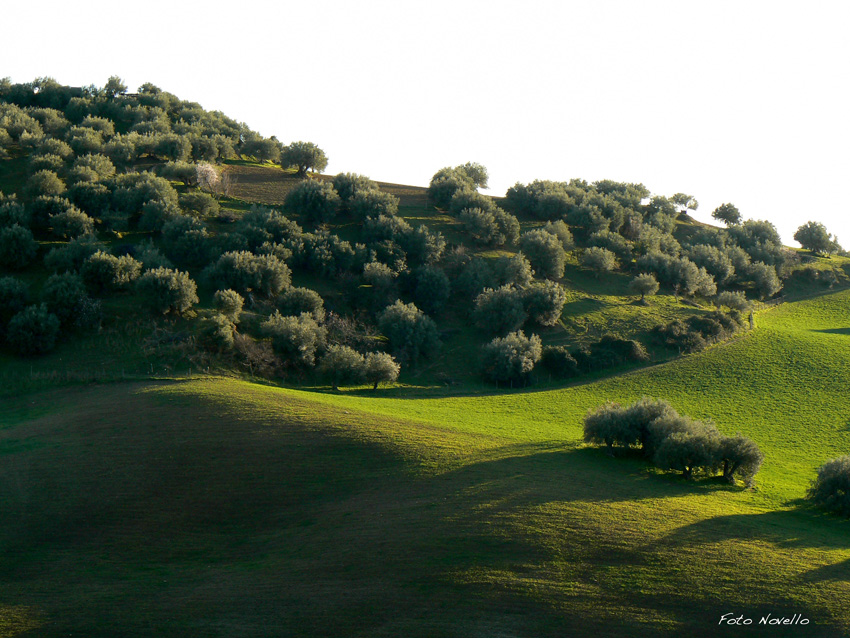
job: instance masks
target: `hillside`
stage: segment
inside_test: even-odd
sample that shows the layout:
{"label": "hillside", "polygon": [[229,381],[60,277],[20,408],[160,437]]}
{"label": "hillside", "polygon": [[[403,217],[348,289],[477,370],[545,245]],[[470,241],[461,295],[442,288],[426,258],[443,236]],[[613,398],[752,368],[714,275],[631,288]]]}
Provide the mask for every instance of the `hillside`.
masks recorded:
{"label": "hillside", "polygon": [[[6,635],[59,636],[71,632],[94,636],[173,635],[222,636],[404,635],[413,636],[715,635],[720,613],[750,616],[804,614],[810,625],[770,629],[779,635],[834,636],[849,632],[846,523],[807,508],[799,501],[817,466],[850,446],[842,374],[850,363],[846,321],[850,293],[841,292],[760,313],[756,332],[745,339],[656,367],[563,390],[435,399],[387,399],[308,393],[223,380],[94,386],[9,400],[2,416],[4,542],[2,624]],[[612,459],[579,443],[583,411],[609,398],[631,399],[644,394],[662,395],[693,415],[714,418],[723,432],[741,431],[756,440],[767,458],[754,492],[708,480],[689,482],[656,471],[639,459]],[[737,635],[764,635],[764,629],[738,627]]]}

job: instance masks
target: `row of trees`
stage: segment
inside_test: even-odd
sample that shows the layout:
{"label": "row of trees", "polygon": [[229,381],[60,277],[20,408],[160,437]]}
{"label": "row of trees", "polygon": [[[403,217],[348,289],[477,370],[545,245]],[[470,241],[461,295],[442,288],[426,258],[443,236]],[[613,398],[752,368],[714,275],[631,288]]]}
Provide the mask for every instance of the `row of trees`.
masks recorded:
{"label": "row of trees", "polygon": [[734,483],[737,477],[751,487],[764,458],[755,442],[740,434],[733,437],[722,435],[713,423],[698,421],[677,413],[667,401],[644,398],[628,406],[612,402],[607,403],[588,413],[584,420],[584,441],[604,445],[612,456],[615,450],[639,447],[645,456],[662,468],[680,471],[685,478],[692,478],[698,471],[712,476],[719,471],[728,482]]}

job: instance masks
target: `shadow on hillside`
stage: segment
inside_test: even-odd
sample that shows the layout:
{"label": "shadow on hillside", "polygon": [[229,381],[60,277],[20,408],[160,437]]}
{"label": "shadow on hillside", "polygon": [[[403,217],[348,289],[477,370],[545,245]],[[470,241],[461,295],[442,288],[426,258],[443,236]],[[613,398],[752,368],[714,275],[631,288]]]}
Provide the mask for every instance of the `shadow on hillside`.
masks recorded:
{"label": "shadow on hillside", "polygon": [[846,581],[850,582],[850,558],[842,562],[823,566],[811,570],[805,573],[802,577],[807,581],[811,582],[834,581]]}
{"label": "shadow on hillside", "polygon": [[828,334],[850,335],[850,326],[845,328],[823,329],[815,330],[811,331]]}
{"label": "shadow on hillside", "polygon": [[[812,511],[810,507],[802,509],[773,511],[756,514],[740,514],[712,517],[680,528],[660,540],[658,545],[675,545],[690,546],[727,541],[766,541],[785,548],[850,549],[850,541],[846,534],[846,522]],[[816,522],[821,533],[812,535],[812,529]]]}

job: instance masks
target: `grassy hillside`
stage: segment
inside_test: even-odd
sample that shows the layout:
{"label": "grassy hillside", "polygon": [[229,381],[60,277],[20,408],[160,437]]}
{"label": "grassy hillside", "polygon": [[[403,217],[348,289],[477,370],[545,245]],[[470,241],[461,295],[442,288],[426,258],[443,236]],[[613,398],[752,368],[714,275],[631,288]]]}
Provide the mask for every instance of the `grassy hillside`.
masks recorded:
{"label": "grassy hillside", "polygon": [[[759,313],[757,330],[746,338],[663,365],[561,390],[431,399],[306,393],[227,380],[93,386],[8,399],[0,416],[2,538],[0,636],[116,635],[267,636],[578,636],[716,635],[720,614],[807,616],[810,625],[769,629],[771,635],[835,636],[850,632],[847,523],[805,508],[799,500],[818,465],[850,448],[844,371],[850,363],[847,317],[850,293],[841,292]],[[629,400],[647,394],[667,398],[683,413],[715,419],[723,433],[741,432],[755,439],[767,457],[754,492],[709,480],[689,482],[658,472],[636,458],[612,459],[579,443],[583,412],[607,399]],[[767,635],[763,627],[727,629],[738,635]]]}

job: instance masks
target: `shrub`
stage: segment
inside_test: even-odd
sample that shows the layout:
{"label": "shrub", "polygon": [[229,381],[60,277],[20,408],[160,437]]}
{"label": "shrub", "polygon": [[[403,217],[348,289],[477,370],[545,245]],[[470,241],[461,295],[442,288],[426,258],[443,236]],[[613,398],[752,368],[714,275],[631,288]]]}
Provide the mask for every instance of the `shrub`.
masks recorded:
{"label": "shrub", "polygon": [[722,463],[723,476],[729,483],[734,483],[736,475],[743,479],[748,487],[752,485],[754,475],[758,472],[763,461],[763,455],[754,441],[739,434],[734,437],[722,437],[717,451],[718,461]]}
{"label": "shrub", "polygon": [[63,246],[52,248],[45,257],[45,266],[54,272],[77,271],[90,256],[103,249],[104,245],[93,235],[86,235],[75,238]]}
{"label": "shrub", "polygon": [[396,216],[398,212],[399,199],[391,194],[375,189],[371,189],[363,191],[358,191],[348,202],[348,206],[353,216],[357,219],[365,219],[369,217],[376,217],[380,215],[391,217]]}
{"label": "shrub", "polygon": [[89,257],[81,266],[80,273],[87,286],[93,293],[100,294],[110,291],[126,288],[140,277],[142,266],[141,262],[128,255],[117,257],[102,251],[98,251]]}
{"label": "shrub", "polygon": [[441,269],[431,266],[423,266],[414,271],[413,276],[414,285],[413,290],[413,297],[416,305],[428,314],[435,314],[441,311],[450,297],[451,289],[449,279]]}
{"label": "shrub", "polygon": [[219,203],[214,197],[207,193],[203,192],[190,192],[179,195],[179,206],[188,214],[194,217],[201,218],[212,217],[218,214],[220,210]]}
{"label": "shrub", "polygon": [[379,352],[370,352],[365,355],[363,371],[364,382],[373,384],[373,390],[377,390],[379,383],[394,383],[397,379],[400,371],[400,367],[390,354]]}
{"label": "shrub", "polygon": [[205,347],[213,350],[222,351],[231,350],[234,346],[234,325],[224,314],[216,313],[211,316],[203,318],[201,322],[200,332],[201,340]]}
{"label": "shrub", "polygon": [[525,385],[536,363],[540,360],[542,353],[542,346],[540,338],[535,334],[528,338],[521,330],[509,334],[503,338],[495,338],[488,344],[484,346],[481,367],[484,378],[495,383],[519,383]]}
{"label": "shrub", "polygon": [[332,180],[333,187],[339,196],[343,203],[347,203],[358,194],[363,192],[377,190],[379,185],[364,175],[349,173],[339,173]]}
{"label": "shrub", "polygon": [[546,281],[542,283],[532,284],[523,291],[523,299],[526,312],[531,319],[542,326],[553,326],[558,323],[566,301],[566,292],[560,284],[550,281]]}
{"label": "shrub", "polygon": [[230,288],[244,295],[252,291],[268,297],[275,296],[282,290],[290,285],[291,277],[291,272],[287,265],[273,255],[258,255],[245,251],[226,252],[207,270],[207,274],[213,283],[220,289]]}
{"label": "shrub", "polygon": [[321,360],[318,367],[320,373],[331,381],[333,390],[338,390],[340,384],[350,385],[359,383],[363,380],[365,360],[362,354],[345,345],[331,345]]}
{"label": "shrub", "polygon": [[85,285],[81,277],[76,274],[68,272],[64,273],[51,275],[47,280],[42,291],[41,298],[46,305],[48,310],[56,315],[62,324],[67,325],[73,323],[83,312],[89,300]]}
{"label": "shrub", "polygon": [[415,364],[420,358],[430,356],[436,351],[440,344],[437,328],[433,321],[413,304],[405,304],[398,299],[394,304],[390,305],[379,315],[378,324],[381,331],[388,339],[390,347],[399,359],[403,361],[410,361]]}
{"label": "shrub", "polygon": [[0,277],[0,328],[3,328],[10,318],[25,308],[29,298],[29,288],[24,282],[15,277],[10,276]]}
{"label": "shrub", "polygon": [[578,368],[576,360],[570,353],[568,349],[562,346],[545,346],[542,351],[540,365],[555,378],[562,379],[570,378],[578,374]]}
{"label": "shrub", "polygon": [[10,197],[5,197],[0,191],[0,228],[8,227],[16,224],[23,227],[28,228],[31,222],[31,215],[25,206],[16,199],[14,195]]}
{"label": "shrub", "polygon": [[228,289],[216,291],[214,295],[214,306],[218,312],[230,322],[234,324],[238,324],[244,304],[244,298],[234,290]]}
{"label": "shrub", "polygon": [[808,491],[807,496],[814,504],[827,510],[850,517],[850,455],[846,455],[827,462],[818,469],[818,474]]}
{"label": "shrub", "polygon": [[159,314],[166,314],[171,312],[180,314],[188,310],[199,301],[197,295],[197,285],[190,277],[188,273],[164,268],[157,268],[143,273],[136,282],[136,289],[144,306],[154,313]]}
{"label": "shrub", "polygon": [[318,322],[322,322],[325,317],[324,303],[322,298],[319,293],[309,288],[297,287],[289,287],[280,294],[277,300],[277,306],[279,311],[284,315],[290,316],[299,315],[302,313],[308,313]]}
{"label": "shrub", "polygon": [[51,351],[55,345],[60,330],[60,321],[54,314],[49,312],[45,304],[37,306],[29,306],[13,316],[9,322],[7,333],[7,341],[12,349],[16,352],[23,355],[38,355]]}
{"label": "shrub", "polygon": [[477,325],[488,333],[498,335],[504,335],[520,328],[525,322],[528,317],[524,307],[522,291],[510,286],[503,286],[497,289],[486,289],[475,298],[474,318]]}
{"label": "shrub", "polygon": [[262,332],[271,339],[273,350],[289,364],[297,366],[314,366],[317,350],[325,344],[326,330],[320,326],[311,315],[304,313],[298,316],[283,316],[277,311],[262,324]]}
{"label": "shrub", "polygon": [[520,247],[522,252],[530,262],[534,270],[539,276],[551,279],[559,279],[563,277],[566,260],[566,255],[560,240],[555,235],[539,229],[526,232],[520,239]]}
{"label": "shrub", "polygon": [[23,192],[27,198],[32,200],[39,196],[54,196],[61,195],[66,189],[66,185],[55,172],[48,170],[40,170],[32,175],[25,184]]}
{"label": "shrub", "polygon": [[322,223],[331,221],[336,215],[340,204],[340,199],[330,183],[316,180],[310,179],[304,181],[287,193],[284,205],[286,213],[298,215],[305,221],[309,223]]}
{"label": "shrub", "polygon": [[640,362],[648,360],[649,356],[645,348],[638,341],[617,338],[611,335],[605,335],[599,341],[584,347],[573,354],[581,369],[586,372],[591,372],[632,362]]}
{"label": "shrub", "polygon": [[644,301],[646,295],[655,295],[659,289],[659,284],[655,277],[651,274],[644,273],[635,277],[629,284],[629,290],[634,293],[640,295],[640,300]]}
{"label": "shrub", "polygon": [[64,239],[75,238],[80,236],[93,234],[94,230],[94,220],[90,217],[72,205],[70,209],[50,216],[50,222],[54,235]]}
{"label": "shrub", "polygon": [[13,269],[21,269],[27,266],[37,254],[38,245],[30,230],[17,224],[0,229],[0,265]]}

